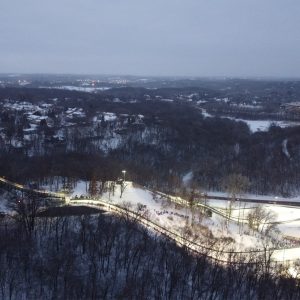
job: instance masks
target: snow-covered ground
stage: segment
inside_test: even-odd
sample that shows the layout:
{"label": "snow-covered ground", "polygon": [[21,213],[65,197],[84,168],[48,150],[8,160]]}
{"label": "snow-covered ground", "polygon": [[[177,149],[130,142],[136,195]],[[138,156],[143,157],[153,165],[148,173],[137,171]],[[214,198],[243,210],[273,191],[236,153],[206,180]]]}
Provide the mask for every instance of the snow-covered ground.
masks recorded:
{"label": "snow-covered ground", "polygon": [[214,115],[212,115],[208,113],[207,113],[205,109],[202,109],[202,114],[204,118],[214,117],[212,116]]}
{"label": "snow-covered ground", "polygon": [[[89,197],[89,183],[85,181],[79,181],[74,183],[74,188],[70,195],[70,199],[79,199],[82,197],[86,199],[85,201],[101,199],[103,201],[121,206],[125,206],[132,210],[136,210],[139,205],[147,215],[151,221],[181,236],[185,236],[188,231],[189,233],[187,237],[200,245],[208,247],[214,243],[214,250],[221,246],[226,251],[246,251],[256,249],[262,250],[268,242],[269,248],[286,248],[286,250],[276,251],[274,255],[280,257],[285,256],[285,259],[294,259],[300,255],[295,252],[297,250],[287,250],[292,246],[297,244],[296,239],[300,239],[300,208],[279,205],[235,202],[232,206],[231,213],[232,220],[228,221],[223,217],[228,215],[229,201],[219,200],[207,200],[206,204],[210,207],[213,216],[207,216],[198,206],[191,209],[183,199],[157,192],[153,192],[131,182],[126,182],[124,191],[121,196],[121,185],[115,185],[114,193],[106,191],[100,196]],[[262,205],[266,210],[274,215],[272,221],[278,227],[280,231],[274,231],[271,239],[254,230],[250,230],[247,223],[247,215],[260,205]],[[3,197],[0,200],[0,210],[9,214],[9,208]],[[42,187],[47,190],[60,189],[62,185],[53,183],[51,186],[46,185]],[[284,236],[295,240],[284,240]]]}
{"label": "snow-covered ground", "polygon": [[76,184],[76,185],[70,196],[70,197],[74,197],[76,196],[80,197],[82,195],[87,195],[88,193],[88,186],[86,181],[78,181]]}
{"label": "snow-covered ground", "polygon": [[115,113],[109,112],[102,112],[102,113],[94,117],[93,120],[94,122],[101,121],[102,121],[102,116],[104,120],[105,121],[109,122],[111,121],[115,121],[117,119],[117,115]]}
{"label": "snow-covered ground", "polygon": [[300,239],[300,208],[279,206],[273,205],[269,205],[265,207],[272,211],[276,214],[277,218],[276,221],[281,223],[277,225],[280,231],[285,235],[290,237],[294,237]]}
{"label": "snow-covered ground", "polygon": [[91,87],[75,86],[57,86],[56,89],[61,89],[73,91],[90,92],[92,92],[108,90],[111,88],[109,87]]}
{"label": "snow-covered ground", "polygon": [[66,114],[68,118],[79,117],[85,117],[85,113],[84,113],[82,108],[78,108],[74,107],[72,108],[68,108],[66,112]]}
{"label": "snow-covered ground", "polygon": [[7,204],[4,198],[1,197],[0,200],[0,214],[1,212],[3,213],[7,213],[8,211]]}
{"label": "snow-covered ground", "polygon": [[6,195],[5,193],[1,195],[0,196],[0,213],[4,213],[7,214],[11,212],[11,208],[10,208],[7,200],[6,199]]}
{"label": "snow-covered ground", "polygon": [[[213,212],[212,217],[208,217],[201,215],[199,209],[192,210],[188,207],[181,206],[171,201],[161,193],[157,194],[136,185],[127,181],[125,190],[121,198],[120,195],[120,185],[116,186],[114,195],[105,193],[101,197],[102,200],[118,205],[130,204],[133,210],[139,204],[144,205],[148,212],[150,219],[157,224],[181,234],[188,228],[193,231],[194,229],[198,238],[195,237],[196,241],[203,243],[208,242],[208,236],[212,237],[216,240],[220,240],[226,238],[229,242],[226,248],[227,250],[232,249],[236,251],[242,251],[252,249],[263,249],[264,243],[262,236],[258,233],[254,233],[249,229],[247,224],[240,225],[234,221],[229,221],[227,227],[225,218]],[[240,212],[237,207],[233,207],[232,216],[246,219],[248,212],[258,205],[241,203]],[[70,198],[77,196],[88,196],[87,188],[85,182],[81,181],[76,186]],[[209,200],[207,204],[218,209],[224,214],[229,201]],[[296,213],[287,207],[285,211],[286,216],[283,218],[281,215],[278,221],[293,219],[297,218],[298,213],[300,217],[300,208]],[[289,224],[282,224],[282,229],[288,228]],[[291,230],[289,233],[283,233],[286,235],[290,235]],[[281,233],[278,239],[282,239]],[[277,213],[275,207],[273,212]],[[267,206],[271,209],[272,205]],[[177,198],[173,197],[174,201]]]}
{"label": "snow-covered ground", "polygon": [[[263,204],[250,203],[236,202],[233,206],[231,216],[235,218],[247,219],[248,213],[252,211],[256,207],[261,204],[266,210],[274,213],[274,220],[271,222],[278,222],[277,226],[281,233],[285,236],[291,237],[295,238],[300,239],[300,208],[294,207],[285,206],[276,204],[272,205],[267,204],[263,205]],[[226,212],[229,206],[229,201],[217,200],[207,200],[208,205],[217,209],[221,212]]]}
{"label": "snow-covered ground", "polygon": [[[227,118],[236,121],[240,121],[244,122],[248,125],[251,132],[264,131],[268,131],[271,125],[273,124],[282,128],[298,126],[300,126],[300,122],[287,121],[283,121],[263,120],[251,120],[226,116],[220,117],[222,118]],[[214,117],[214,116],[208,113],[207,113],[205,109],[202,109],[202,115],[205,117]]]}
{"label": "snow-covered ground", "polygon": [[185,186],[186,186],[190,183],[193,178],[193,173],[194,172],[190,171],[189,172],[185,174],[182,178],[182,181]]}
{"label": "snow-covered ground", "polygon": [[298,126],[300,126],[300,123],[298,122],[285,121],[281,121],[261,120],[250,120],[242,119],[230,118],[238,121],[246,122],[252,132],[263,131],[268,131],[269,127],[273,124],[282,128]]}

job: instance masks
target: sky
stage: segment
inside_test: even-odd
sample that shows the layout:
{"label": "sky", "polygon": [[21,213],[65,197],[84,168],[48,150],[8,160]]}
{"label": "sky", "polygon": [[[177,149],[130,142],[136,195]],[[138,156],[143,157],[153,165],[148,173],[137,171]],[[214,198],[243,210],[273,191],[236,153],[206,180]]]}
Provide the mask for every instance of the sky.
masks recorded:
{"label": "sky", "polygon": [[171,76],[222,76],[245,77],[300,77],[300,0],[53,0],[49,1],[33,0],[0,0],[0,73],[54,73],[144,75]]}

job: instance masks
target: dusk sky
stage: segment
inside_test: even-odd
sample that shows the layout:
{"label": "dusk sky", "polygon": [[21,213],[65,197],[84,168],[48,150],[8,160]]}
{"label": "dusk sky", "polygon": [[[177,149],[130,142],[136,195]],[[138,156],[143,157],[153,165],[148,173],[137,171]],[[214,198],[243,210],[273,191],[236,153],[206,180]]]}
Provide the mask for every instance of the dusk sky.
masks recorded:
{"label": "dusk sky", "polygon": [[0,4],[0,73],[74,73],[150,75],[215,76],[255,76],[300,77],[300,0],[135,0],[54,0],[50,1],[32,0],[2,0]]}

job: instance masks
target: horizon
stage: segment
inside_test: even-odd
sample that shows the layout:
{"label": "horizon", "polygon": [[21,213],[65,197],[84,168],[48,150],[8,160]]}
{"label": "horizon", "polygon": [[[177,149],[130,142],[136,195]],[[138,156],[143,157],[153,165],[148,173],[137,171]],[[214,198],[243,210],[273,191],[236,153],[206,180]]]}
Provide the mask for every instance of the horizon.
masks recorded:
{"label": "horizon", "polygon": [[19,72],[0,72],[0,76],[14,77],[23,76],[63,76],[86,77],[91,76],[98,77],[96,76],[103,77],[131,77],[139,79],[159,79],[182,80],[227,80],[243,80],[266,81],[299,81],[300,77],[278,76],[228,76],[223,76],[219,75],[211,76],[205,76],[197,75],[199,76],[179,75],[158,75],[136,74],[120,74],[114,73],[116,74],[94,73],[72,73],[38,72],[23,73]]}

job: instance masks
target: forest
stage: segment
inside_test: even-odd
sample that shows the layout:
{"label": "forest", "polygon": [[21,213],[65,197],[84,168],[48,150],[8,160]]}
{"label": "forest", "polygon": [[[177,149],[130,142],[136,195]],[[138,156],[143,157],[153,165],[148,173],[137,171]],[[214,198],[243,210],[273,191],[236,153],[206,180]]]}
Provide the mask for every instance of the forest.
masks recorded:
{"label": "forest", "polygon": [[[235,193],[248,193],[285,196],[293,196],[299,192],[300,146],[299,126],[283,128],[273,123],[267,130],[253,132],[245,122],[219,116],[205,114],[205,107],[197,104],[204,99],[206,107],[216,109],[217,98],[225,96],[219,90],[203,88],[164,88],[153,90],[126,87],[98,93],[87,93],[55,89],[17,88],[0,89],[0,176],[29,187],[40,188],[56,183],[67,190],[81,180],[89,185],[89,194],[96,194],[92,191],[96,183],[103,187],[120,180],[121,170],[126,170],[126,179],[149,189],[186,197],[193,204],[194,192],[221,191]],[[243,259],[234,255],[225,263],[211,257],[205,252],[199,254],[177,244],[163,235],[152,231],[126,215],[112,215],[86,207],[61,207],[59,202],[40,199],[33,195],[29,195],[29,206],[23,205],[25,195],[7,193],[6,186],[1,186],[1,198],[9,199],[11,215],[0,214],[0,299],[259,299],[296,299],[300,298],[299,281],[293,277],[284,265],[272,262],[266,251],[264,256],[254,255]],[[206,241],[218,240],[220,247],[226,245],[226,239],[212,239]],[[191,174],[188,187],[184,180],[186,174]],[[297,262],[292,268],[299,273]],[[204,210],[205,218],[209,218],[208,212]],[[41,204],[50,209],[45,211]]]}
{"label": "forest", "polygon": [[245,264],[243,260],[239,260],[234,257],[225,265],[210,259],[205,254],[198,256],[178,246],[164,237],[149,231],[125,215],[117,217],[95,213],[78,216],[36,216],[34,224],[30,231],[25,230],[21,214],[17,214],[12,220],[3,222],[0,217],[0,260],[1,264],[0,275],[0,299],[229,299],[299,299],[300,293],[298,281],[288,276],[282,266],[271,265],[268,259],[253,258]]}
{"label": "forest", "polygon": [[[4,90],[2,103],[6,105],[0,113],[2,132],[0,139],[0,163],[2,175],[24,182],[37,181],[48,176],[64,176],[88,180],[94,176],[115,179],[117,173],[123,168],[128,169],[131,179],[141,184],[171,192],[180,192],[182,176],[188,172],[193,171],[193,184],[202,189],[211,190],[222,190],[222,183],[227,175],[240,174],[249,178],[250,182],[247,192],[262,194],[276,194],[290,197],[299,191],[300,145],[299,127],[282,128],[274,124],[266,131],[251,132],[246,123],[222,117],[205,117],[202,113],[202,109],[188,102],[169,102],[158,99],[148,100],[143,99],[131,101],[137,94],[136,88],[127,88],[123,99],[94,94],[46,89],[30,90],[20,90],[16,100],[6,100],[8,95],[16,95],[17,89]],[[30,119],[27,111],[13,109],[13,103],[21,103],[24,99],[37,110],[42,105],[51,107],[41,113],[37,112],[34,119]],[[81,110],[70,118],[69,110]],[[40,116],[48,120],[35,121]],[[114,117],[107,120],[107,112]],[[25,131],[33,129],[30,134]]]}

